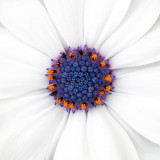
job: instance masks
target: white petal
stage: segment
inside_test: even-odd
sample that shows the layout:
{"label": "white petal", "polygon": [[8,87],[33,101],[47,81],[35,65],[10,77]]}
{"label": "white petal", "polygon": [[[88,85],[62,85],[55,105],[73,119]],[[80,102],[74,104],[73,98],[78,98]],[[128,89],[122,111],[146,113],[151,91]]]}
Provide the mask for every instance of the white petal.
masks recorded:
{"label": "white petal", "polygon": [[0,83],[0,99],[2,99],[14,97],[26,94],[40,89],[45,89],[48,84],[47,79],[44,73],[40,72],[40,71],[26,65],[22,63],[11,60],[0,55],[0,76],[1,74]]}
{"label": "white petal", "polygon": [[115,74],[117,78],[114,83],[115,91],[117,92],[121,92],[129,94],[142,95],[151,97],[156,99],[159,100],[160,94],[160,82],[160,66],[159,64],[157,65],[153,65],[143,68],[138,68],[137,66],[136,70],[131,69],[127,69],[128,71],[128,73],[121,73],[121,74],[115,71],[114,75]]}
{"label": "white petal", "polygon": [[70,113],[68,121],[63,133],[57,146],[54,158],[52,159],[57,160],[87,160],[87,148],[86,129],[86,113],[83,111],[77,111],[74,113]]}
{"label": "white petal", "polygon": [[110,114],[105,106],[100,106],[90,110],[88,113],[87,129],[88,135],[87,133],[88,143],[88,147],[89,155],[91,160],[138,160],[137,154],[133,145],[130,139],[123,129],[120,126],[113,118]]}
{"label": "white petal", "polygon": [[159,16],[160,5],[160,1],[158,0],[133,0],[131,4],[127,14],[124,19],[120,26],[118,28],[103,44],[100,49],[101,49],[101,52],[105,54],[108,58],[113,56],[123,50],[127,48],[137,41],[138,40],[151,28],[158,18]]}
{"label": "white petal", "polygon": [[136,148],[136,150],[139,156],[140,160],[159,160],[160,156],[160,146],[146,139],[133,130],[125,123],[111,110],[110,111],[115,118],[116,116],[116,118],[121,125],[125,130],[130,137],[133,143]]}
{"label": "white petal", "polygon": [[140,134],[151,141],[155,143],[160,144],[160,106],[159,108],[160,101],[158,100],[152,99],[148,97],[142,96],[141,96],[134,94],[118,93],[114,92],[113,94],[109,96],[106,102],[116,113],[119,117],[120,117],[132,128]]}
{"label": "white petal", "polygon": [[85,43],[89,45],[90,46],[95,47],[95,46],[98,40],[98,46],[105,40],[106,40],[109,35],[115,30],[120,23],[124,17],[130,4],[131,0],[120,0],[122,1],[114,0],[87,0],[85,6],[84,25],[84,29]]}
{"label": "white petal", "polygon": [[42,73],[46,72],[46,68],[50,67],[51,63],[50,59],[49,57],[34,49],[18,40],[7,31],[6,29],[0,28],[0,55],[2,55],[9,59],[15,60],[25,64],[33,67],[39,69],[39,71],[42,71]]}
{"label": "white petal", "polygon": [[[18,99],[14,99],[5,101],[1,104],[0,112],[1,110],[0,127],[1,132],[0,135],[0,159],[11,160],[9,159],[24,160],[34,159],[39,160],[44,160],[48,151],[48,147],[51,145],[53,137],[57,137],[54,142],[55,146],[63,129],[66,123],[68,113],[63,108],[59,107],[55,107],[51,99],[47,94],[31,96],[25,96]],[[8,108],[6,111],[6,107]]]}
{"label": "white petal", "polygon": [[84,4],[84,0],[77,0],[79,1],[71,0],[43,0],[48,12],[51,17],[51,18],[57,29],[61,35],[64,40],[67,44],[68,45],[72,47],[77,47],[78,45],[82,45],[83,41],[83,18]]}
{"label": "white petal", "polygon": [[58,53],[59,51],[63,50],[63,48],[58,35],[47,14],[44,8],[38,0],[1,0],[0,3],[0,22],[8,29],[17,37],[26,43],[39,50],[43,52],[49,56],[52,57]]}
{"label": "white petal", "polygon": [[112,68],[118,68],[131,67],[136,66],[143,65],[159,61],[160,59],[160,53],[159,55],[160,49],[160,44],[159,46],[160,38],[160,18],[159,18],[152,29],[149,32],[149,33],[136,43],[134,45],[127,49],[114,56],[110,61],[111,65],[112,63]]}

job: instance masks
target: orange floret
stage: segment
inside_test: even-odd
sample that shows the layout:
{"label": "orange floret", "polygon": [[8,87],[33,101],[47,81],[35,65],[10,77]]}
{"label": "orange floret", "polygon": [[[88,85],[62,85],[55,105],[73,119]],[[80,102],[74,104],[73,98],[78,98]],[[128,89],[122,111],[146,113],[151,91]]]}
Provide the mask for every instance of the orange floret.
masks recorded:
{"label": "orange floret", "polygon": [[50,90],[52,90],[56,87],[52,84],[50,84],[49,87]]}
{"label": "orange floret", "polygon": [[74,57],[74,53],[72,52],[70,52],[69,55],[71,58]]}
{"label": "orange floret", "polygon": [[81,109],[86,109],[87,105],[86,107],[86,104],[82,103],[84,104],[81,104]]}
{"label": "orange floret", "polygon": [[105,76],[105,80],[108,81],[112,81],[112,79],[110,75],[109,74],[106,78]]}
{"label": "orange floret", "polygon": [[106,91],[110,91],[111,90],[111,86],[106,86],[105,89]]}
{"label": "orange floret", "polygon": [[99,93],[100,95],[104,95],[104,91],[100,90]]}
{"label": "orange floret", "polygon": [[51,69],[49,69],[48,72],[49,74],[53,74],[53,70]]}
{"label": "orange floret", "polygon": [[57,98],[56,101],[57,103],[61,103],[62,101],[62,99],[61,98]]}
{"label": "orange floret", "polygon": [[70,103],[69,106],[70,109],[73,109],[74,107],[73,103]]}
{"label": "orange floret", "polygon": [[101,67],[104,67],[106,65],[105,61],[102,61],[100,64]]}
{"label": "orange floret", "polygon": [[48,80],[53,80],[53,76],[48,76]]}
{"label": "orange floret", "polygon": [[67,107],[68,105],[68,101],[64,101],[63,103],[64,107]]}
{"label": "orange floret", "polygon": [[100,97],[97,97],[95,102],[98,104],[101,104],[102,103]]}
{"label": "orange floret", "polygon": [[91,57],[92,60],[96,60],[97,59],[97,55],[95,54],[94,53]]}

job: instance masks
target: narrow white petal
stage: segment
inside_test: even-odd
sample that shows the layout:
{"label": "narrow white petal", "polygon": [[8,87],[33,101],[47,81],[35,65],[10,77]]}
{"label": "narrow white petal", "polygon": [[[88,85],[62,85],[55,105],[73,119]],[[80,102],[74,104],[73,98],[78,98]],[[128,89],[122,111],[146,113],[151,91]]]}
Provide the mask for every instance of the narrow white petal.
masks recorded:
{"label": "narrow white petal", "polygon": [[4,28],[0,28],[0,55],[4,56],[10,60],[15,60],[19,62],[23,63],[31,67],[33,67],[36,69],[40,69],[38,70],[43,72],[41,73],[45,73],[46,72],[46,68],[50,67],[51,63],[50,58],[42,53],[23,43],[17,39],[12,35],[5,29]]}
{"label": "narrow white petal", "polygon": [[57,146],[54,158],[52,159],[57,160],[87,160],[88,153],[87,152],[87,148],[86,129],[86,115],[85,111],[80,111],[82,110],[78,111],[77,111],[73,114],[72,112],[70,113],[68,121],[63,133]]}
{"label": "narrow white petal", "polygon": [[59,51],[63,50],[63,48],[58,35],[47,14],[44,7],[41,4],[38,0],[0,0],[0,22],[10,31],[17,37],[26,43],[39,50],[43,52],[47,55],[51,57],[52,57],[58,53]]}
{"label": "narrow white petal", "polygon": [[[11,160],[11,159],[22,160],[36,159],[37,160],[45,160],[48,149],[52,142],[53,137],[56,137],[54,142],[56,146],[56,144],[66,123],[68,114],[65,109],[57,106],[57,107],[53,105],[53,101],[51,99],[46,93],[42,95],[30,96],[25,96],[17,99],[7,100],[1,103],[0,112],[1,116],[0,121],[0,126],[1,131],[0,136],[0,159]],[[7,106],[7,111],[6,109]]]}
{"label": "narrow white petal", "polygon": [[117,29],[103,44],[100,49],[102,53],[106,54],[107,58],[111,57],[129,47],[142,37],[143,35],[149,31],[149,30],[154,24],[158,18],[159,16],[160,5],[160,1],[158,0],[136,0],[132,1],[129,9],[123,21],[119,27]]}
{"label": "narrow white petal", "polygon": [[114,119],[110,114],[105,106],[100,106],[90,110],[88,113],[87,130],[88,147],[89,155],[89,159],[94,160],[138,160],[138,157],[135,149],[129,137],[116,121]]}
{"label": "narrow white petal", "polygon": [[45,74],[40,71],[26,65],[22,63],[16,61],[10,60],[7,58],[0,55],[0,76],[1,74],[0,83],[0,99],[2,99],[14,97],[26,94],[37,90],[44,89],[47,87],[48,83]]}
{"label": "narrow white petal", "polygon": [[84,26],[84,33],[85,43],[89,45],[90,46],[95,47],[95,46],[98,41],[98,46],[105,40],[106,40],[111,33],[115,30],[120,23],[124,17],[129,7],[131,0],[120,0],[122,1],[114,0],[87,0],[85,5]]}
{"label": "narrow white petal", "polygon": [[77,0],[79,1],[73,0],[43,0],[48,12],[51,17],[52,20],[60,34],[64,40],[67,44],[68,45],[72,47],[77,47],[78,45],[82,45],[83,41],[83,22],[84,12],[83,14],[84,8],[84,0]]}
{"label": "narrow white petal", "polygon": [[117,92],[121,92],[129,94],[142,95],[146,96],[151,97],[158,100],[160,96],[160,75],[160,66],[158,65],[151,65],[151,66],[143,68],[138,68],[137,66],[136,70],[130,69],[128,69],[128,73],[121,73],[121,74],[115,71],[115,74],[117,78],[114,83],[115,91]]}
{"label": "narrow white petal", "polygon": [[129,48],[112,57],[110,61],[111,65],[112,63],[112,68],[121,68],[137,66],[153,63],[159,61],[160,61],[160,44],[159,46],[160,38],[160,18],[159,18],[152,29],[140,40],[132,46]]}
{"label": "narrow white petal", "polygon": [[160,101],[147,97],[134,94],[118,93],[114,92],[113,94],[109,96],[106,102],[116,113],[119,117],[120,117],[132,128],[140,134],[149,140],[155,143],[160,144],[160,106],[159,108]]}
{"label": "narrow white petal", "polygon": [[125,130],[130,137],[135,147],[137,152],[140,159],[141,160],[159,160],[160,156],[160,146],[146,139],[142,136],[137,133],[137,132],[132,129],[123,121],[111,110],[110,111],[112,114],[118,121]]}

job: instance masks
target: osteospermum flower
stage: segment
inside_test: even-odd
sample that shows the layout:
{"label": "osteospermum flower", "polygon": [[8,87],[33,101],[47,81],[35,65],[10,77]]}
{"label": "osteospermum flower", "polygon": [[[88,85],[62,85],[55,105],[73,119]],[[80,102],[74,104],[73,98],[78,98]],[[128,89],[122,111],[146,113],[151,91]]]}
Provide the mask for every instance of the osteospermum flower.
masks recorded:
{"label": "osteospermum flower", "polygon": [[3,160],[160,160],[160,103],[159,98],[160,82],[160,20],[159,16],[160,10],[160,0],[0,0],[0,71],[1,75],[0,80],[0,159]]}

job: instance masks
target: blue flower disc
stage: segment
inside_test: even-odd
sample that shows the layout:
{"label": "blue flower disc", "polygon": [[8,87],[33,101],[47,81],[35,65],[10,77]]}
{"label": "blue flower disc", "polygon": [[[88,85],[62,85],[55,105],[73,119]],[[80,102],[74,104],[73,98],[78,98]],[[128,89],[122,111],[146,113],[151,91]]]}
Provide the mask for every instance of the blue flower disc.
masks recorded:
{"label": "blue flower disc", "polygon": [[52,63],[51,68],[47,68],[48,73],[45,75],[48,77],[49,83],[47,88],[50,92],[50,95],[54,97],[55,101],[55,104],[59,104],[61,107],[65,107],[67,111],[75,112],[77,110],[83,110],[88,111],[90,107],[95,107],[98,105],[103,105],[106,99],[107,95],[111,94],[111,92],[114,88],[113,85],[113,81],[115,77],[110,67],[109,60],[104,57],[93,48],[88,48],[86,45],[83,47],[72,48],[70,47],[61,52],[59,57],[56,59],[51,59]]}

